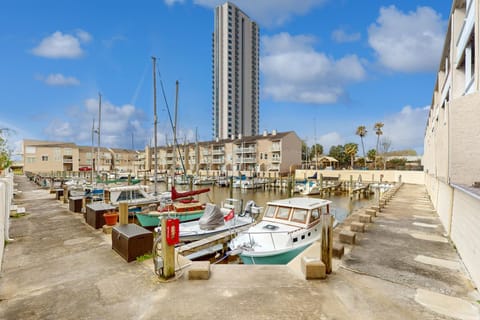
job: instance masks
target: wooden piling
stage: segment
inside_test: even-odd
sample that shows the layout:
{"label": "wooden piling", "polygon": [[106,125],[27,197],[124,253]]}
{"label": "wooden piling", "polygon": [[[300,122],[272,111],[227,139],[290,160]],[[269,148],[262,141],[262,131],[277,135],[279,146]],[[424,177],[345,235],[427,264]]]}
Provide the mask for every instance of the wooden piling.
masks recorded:
{"label": "wooden piling", "polygon": [[126,202],[120,202],[119,205],[119,224],[121,225],[125,225],[129,223],[128,218],[128,203]]}
{"label": "wooden piling", "polygon": [[162,249],[162,256],[164,264],[162,277],[166,280],[175,276],[175,261],[174,257],[175,253],[175,247],[172,245],[168,245],[166,240],[167,234],[167,228],[166,224],[167,218],[163,217],[161,225]]}
{"label": "wooden piling", "polygon": [[333,246],[333,221],[334,219],[332,215],[324,215],[322,223],[322,228],[321,251],[321,255],[322,261],[325,265],[326,269],[326,273],[329,274],[332,272],[332,268]]}

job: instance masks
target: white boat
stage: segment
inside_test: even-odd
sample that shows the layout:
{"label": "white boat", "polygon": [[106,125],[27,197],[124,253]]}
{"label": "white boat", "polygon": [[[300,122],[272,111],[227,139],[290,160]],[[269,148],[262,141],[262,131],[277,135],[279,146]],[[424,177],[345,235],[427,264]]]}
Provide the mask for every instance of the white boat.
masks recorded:
{"label": "white boat", "polygon": [[303,197],[290,198],[268,202],[262,219],[259,223],[251,227],[246,231],[242,232],[228,244],[232,251],[240,251],[240,257],[244,264],[286,264],[308,246],[321,238],[322,222],[324,220],[330,219],[330,206],[332,202],[328,200]]}
{"label": "white boat", "polygon": [[115,206],[118,206],[120,202],[127,202],[129,206],[136,205],[147,205],[156,203],[159,204],[159,199],[151,195],[147,192],[148,187],[140,185],[129,185],[131,186],[126,186],[112,187],[104,190],[109,193],[110,203]]}
{"label": "white boat", "polygon": [[319,186],[316,182],[310,181],[306,183],[303,189],[303,191],[299,192],[303,195],[319,195],[321,190],[321,186]]}
{"label": "white boat", "polygon": [[195,185],[214,185],[216,183],[216,179],[214,178],[213,178],[204,177],[194,178],[193,183]]}
{"label": "white boat", "polygon": [[[179,223],[179,240],[182,242],[189,242],[198,240],[226,231],[234,231],[240,228],[247,227],[255,222],[255,217],[258,215],[262,208],[257,206],[253,201],[249,201],[242,211],[242,201],[237,199],[226,199],[221,207],[211,203],[207,203],[203,214],[199,220]],[[155,228],[155,230],[159,235],[161,232],[161,228],[159,227]]]}

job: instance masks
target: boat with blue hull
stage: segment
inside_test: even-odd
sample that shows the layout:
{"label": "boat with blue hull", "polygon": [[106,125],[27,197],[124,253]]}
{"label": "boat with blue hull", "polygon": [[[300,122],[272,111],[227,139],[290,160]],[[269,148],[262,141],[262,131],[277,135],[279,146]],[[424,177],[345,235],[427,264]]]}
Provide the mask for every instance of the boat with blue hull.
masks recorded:
{"label": "boat with blue hull", "polygon": [[330,206],[332,202],[328,200],[303,197],[291,198],[273,201],[267,203],[262,220],[258,223],[247,230],[241,233],[229,243],[229,247],[234,251],[238,252],[241,259],[244,264],[285,264],[289,262],[312,243],[321,239],[322,223],[325,221],[330,221]]}

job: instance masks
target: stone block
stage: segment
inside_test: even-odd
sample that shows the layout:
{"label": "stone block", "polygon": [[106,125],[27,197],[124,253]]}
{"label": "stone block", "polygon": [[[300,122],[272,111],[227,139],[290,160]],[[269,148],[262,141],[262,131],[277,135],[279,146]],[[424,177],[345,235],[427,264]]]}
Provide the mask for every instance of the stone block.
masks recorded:
{"label": "stone block", "polygon": [[325,265],[319,258],[315,258],[303,256],[301,261],[302,269],[303,272],[307,280],[314,279],[325,279],[326,277],[326,269]]}
{"label": "stone block", "polygon": [[350,226],[351,231],[356,232],[361,232],[361,233],[365,232],[365,224],[360,222],[352,222]]}
{"label": "stone block", "polygon": [[377,211],[373,209],[366,209],[365,212],[365,214],[369,215],[373,217],[376,217],[376,213]]}
{"label": "stone block", "polygon": [[332,247],[332,253],[333,257],[335,257],[341,259],[344,254],[344,246],[342,244],[335,242],[334,243]]}
{"label": "stone block", "polygon": [[189,267],[188,272],[188,279],[191,280],[208,280],[210,276],[210,262],[208,261],[193,261],[191,266]]}
{"label": "stone block", "polygon": [[112,230],[113,226],[105,225],[104,224],[102,228],[103,232],[103,233],[107,234],[111,234],[112,232]]}
{"label": "stone block", "polygon": [[381,212],[381,207],[379,206],[371,206],[371,209],[378,211],[376,212]]}
{"label": "stone block", "polygon": [[340,242],[348,244],[355,244],[355,241],[356,233],[348,230],[342,230],[339,235]]}
{"label": "stone block", "polygon": [[359,222],[364,223],[371,223],[372,221],[372,216],[367,214],[359,214],[358,217]]}

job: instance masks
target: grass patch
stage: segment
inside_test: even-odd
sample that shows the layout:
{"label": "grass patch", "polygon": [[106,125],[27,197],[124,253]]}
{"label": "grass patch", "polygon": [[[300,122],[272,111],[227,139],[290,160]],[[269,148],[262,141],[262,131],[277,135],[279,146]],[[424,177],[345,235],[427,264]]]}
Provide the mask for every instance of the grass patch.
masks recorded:
{"label": "grass patch", "polygon": [[20,218],[26,216],[26,213],[14,213],[16,214],[11,214],[10,217],[15,219]]}
{"label": "grass patch", "polygon": [[145,254],[136,258],[137,263],[138,262],[142,262],[144,261],[152,258],[152,254],[150,253],[146,254]]}

